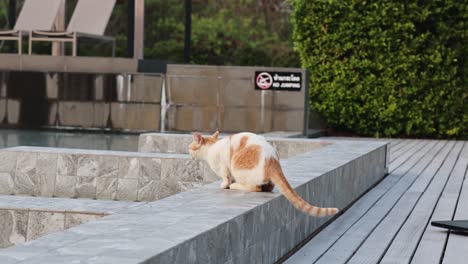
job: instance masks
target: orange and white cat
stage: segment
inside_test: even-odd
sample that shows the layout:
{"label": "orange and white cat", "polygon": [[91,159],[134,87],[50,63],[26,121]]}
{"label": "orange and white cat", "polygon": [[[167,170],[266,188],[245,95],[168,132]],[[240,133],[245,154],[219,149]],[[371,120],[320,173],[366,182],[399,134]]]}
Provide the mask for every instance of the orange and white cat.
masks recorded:
{"label": "orange and white cat", "polygon": [[204,137],[198,133],[193,133],[193,141],[189,146],[189,152],[192,158],[206,161],[214,172],[223,180],[220,187],[224,189],[232,189],[255,192],[266,191],[272,191],[275,185],[286,198],[298,209],[313,216],[327,216],[336,214],[339,210],[336,208],[322,208],[310,205],[299,196],[290,185],[283,174],[279,161],[279,157],[274,147],[267,142],[264,137],[251,133],[244,132],[232,135],[222,139],[218,139],[219,133],[218,131],[211,136]]}

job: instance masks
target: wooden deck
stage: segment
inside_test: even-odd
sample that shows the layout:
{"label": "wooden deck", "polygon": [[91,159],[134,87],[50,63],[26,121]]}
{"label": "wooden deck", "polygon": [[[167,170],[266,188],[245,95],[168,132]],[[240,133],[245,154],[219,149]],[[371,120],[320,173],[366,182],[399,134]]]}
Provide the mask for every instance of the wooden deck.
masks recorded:
{"label": "wooden deck", "polygon": [[389,175],[380,183],[366,194],[338,218],[314,237],[303,247],[286,261],[287,264],[308,263],[355,263],[359,264],[370,263],[445,263],[449,264],[468,263],[468,233],[450,233],[444,229],[432,227],[429,222],[436,220],[468,219],[468,142],[460,141],[416,140],[391,140],[391,149]]}

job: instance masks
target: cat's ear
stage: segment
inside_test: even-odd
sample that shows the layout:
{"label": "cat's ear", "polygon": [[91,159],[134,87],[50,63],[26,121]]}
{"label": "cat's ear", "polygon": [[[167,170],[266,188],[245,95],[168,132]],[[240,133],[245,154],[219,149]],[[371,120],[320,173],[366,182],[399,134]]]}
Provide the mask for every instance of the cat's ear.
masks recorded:
{"label": "cat's ear", "polygon": [[217,131],[212,135],[212,139],[213,138],[217,140],[219,135],[219,131]]}
{"label": "cat's ear", "polygon": [[197,132],[193,134],[193,139],[197,144],[202,145],[204,142],[204,140],[201,134]]}

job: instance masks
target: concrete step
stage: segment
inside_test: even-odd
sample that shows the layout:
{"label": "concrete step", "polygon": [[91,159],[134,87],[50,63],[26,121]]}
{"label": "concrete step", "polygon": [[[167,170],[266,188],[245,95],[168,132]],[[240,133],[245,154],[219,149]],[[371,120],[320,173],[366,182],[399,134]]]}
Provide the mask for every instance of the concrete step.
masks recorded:
{"label": "concrete step", "polygon": [[[270,193],[247,193],[229,190],[220,190],[217,182],[193,190],[177,194],[161,200],[147,203],[120,211],[112,215],[43,237],[26,244],[0,250],[0,263],[66,263],[70,262],[133,263],[272,263],[278,260],[311,234],[331,221],[331,218],[313,218],[298,211],[277,191]],[[301,197],[312,204],[328,207],[346,208],[370,188],[385,176],[387,169],[387,144],[382,142],[331,141],[329,145],[293,157],[282,163],[285,175]]]}

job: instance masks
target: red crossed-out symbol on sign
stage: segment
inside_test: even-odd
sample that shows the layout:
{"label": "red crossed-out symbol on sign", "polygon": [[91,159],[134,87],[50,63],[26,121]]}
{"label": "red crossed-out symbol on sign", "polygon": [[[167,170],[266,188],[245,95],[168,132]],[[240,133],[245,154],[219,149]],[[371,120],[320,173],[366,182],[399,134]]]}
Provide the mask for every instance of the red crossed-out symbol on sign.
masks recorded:
{"label": "red crossed-out symbol on sign", "polygon": [[257,75],[256,82],[257,86],[261,89],[267,89],[271,87],[273,83],[273,79],[271,75],[270,74],[266,72],[263,72]]}

